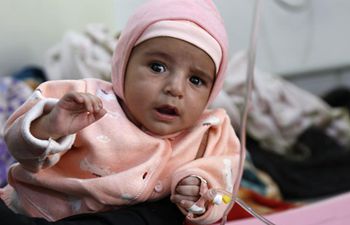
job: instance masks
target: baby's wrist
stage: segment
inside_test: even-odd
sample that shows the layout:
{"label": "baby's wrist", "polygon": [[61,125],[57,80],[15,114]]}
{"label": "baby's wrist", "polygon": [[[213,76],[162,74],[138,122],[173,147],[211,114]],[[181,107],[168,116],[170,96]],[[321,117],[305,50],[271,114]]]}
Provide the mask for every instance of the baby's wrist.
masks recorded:
{"label": "baby's wrist", "polygon": [[57,129],[54,129],[58,126],[55,126],[49,123],[49,114],[45,114],[33,121],[30,127],[30,131],[34,137],[35,137],[42,140],[47,140],[51,138],[52,139],[56,140],[62,137],[63,135],[57,133]]}

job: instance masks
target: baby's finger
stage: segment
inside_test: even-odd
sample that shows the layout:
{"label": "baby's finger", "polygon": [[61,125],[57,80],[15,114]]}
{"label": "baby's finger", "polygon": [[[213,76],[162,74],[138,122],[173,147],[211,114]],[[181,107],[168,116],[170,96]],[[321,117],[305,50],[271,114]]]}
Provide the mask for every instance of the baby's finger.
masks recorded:
{"label": "baby's finger", "polygon": [[180,206],[188,210],[188,209],[192,207],[192,205],[196,202],[185,200],[181,200],[180,202]]}
{"label": "baby's finger", "polygon": [[87,94],[87,98],[88,96],[93,110],[93,111],[90,112],[97,113],[103,108],[103,104],[101,99],[95,95],[89,94]]}
{"label": "baby's finger", "polygon": [[197,196],[187,196],[176,194],[172,196],[171,200],[175,203],[179,204],[182,200],[190,201],[194,203],[194,202],[198,201],[199,197]]}
{"label": "baby's finger", "polygon": [[200,185],[201,180],[198,178],[194,176],[190,176],[188,177],[187,177],[181,180],[179,184],[184,185]]}
{"label": "baby's finger", "polygon": [[186,196],[175,195],[171,197],[171,201],[176,204],[177,204],[181,207],[190,212],[194,214],[203,214],[206,210],[206,209],[195,204],[198,200],[199,199],[193,200],[188,200],[187,201]]}
{"label": "baby's finger", "polygon": [[92,94],[88,93],[87,93],[85,94],[84,95],[86,108],[90,113],[94,113],[94,114],[99,112],[103,107],[103,106],[102,102],[100,98]]}
{"label": "baby's finger", "polygon": [[97,112],[95,114],[95,119],[97,120],[103,117],[107,112],[104,108],[102,108]]}
{"label": "baby's finger", "polygon": [[195,204],[195,202],[191,201],[182,200],[179,205],[188,211],[194,214],[202,214],[206,211],[204,207],[201,207]]}
{"label": "baby's finger", "polygon": [[78,92],[71,92],[67,94],[77,103],[80,104],[84,103],[84,99],[82,94]]}
{"label": "baby's finger", "polygon": [[80,93],[76,92],[70,92],[66,94],[62,97],[61,101],[68,102],[68,103],[70,102],[74,102],[80,104],[82,104],[84,101],[84,99]]}
{"label": "baby's finger", "polygon": [[92,113],[94,112],[93,102],[93,98],[92,98],[91,94],[82,94],[84,95],[80,95],[83,97],[84,101],[83,100],[85,108],[87,112]]}
{"label": "baby's finger", "polygon": [[178,185],[176,188],[176,192],[182,195],[191,196],[199,196],[200,187],[195,185]]}

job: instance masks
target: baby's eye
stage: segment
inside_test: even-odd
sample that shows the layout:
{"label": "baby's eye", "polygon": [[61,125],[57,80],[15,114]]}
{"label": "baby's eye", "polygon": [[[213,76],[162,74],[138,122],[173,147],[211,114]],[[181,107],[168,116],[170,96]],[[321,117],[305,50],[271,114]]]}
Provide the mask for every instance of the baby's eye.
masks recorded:
{"label": "baby's eye", "polygon": [[150,67],[153,71],[158,73],[162,73],[166,71],[166,67],[162,64],[158,63],[152,63],[151,62]]}
{"label": "baby's eye", "polygon": [[189,80],[190,80],[191,83],[197,86],[203,85],[204,83],[204,81],[200,78],[196,76],[191,76]]}

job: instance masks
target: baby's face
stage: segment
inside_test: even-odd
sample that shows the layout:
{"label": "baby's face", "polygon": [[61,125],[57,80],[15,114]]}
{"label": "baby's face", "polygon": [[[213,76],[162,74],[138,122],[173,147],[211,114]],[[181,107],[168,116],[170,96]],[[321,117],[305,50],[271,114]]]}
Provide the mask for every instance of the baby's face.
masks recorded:
{"label": "baby's face", "polygon": [[157,135],[166,135],[181,131],[194,125],[202,113],[206,106],[213,85],[215,80],[215,68],[214,63],[210,57],[202,50],[187,42],[175,38],[165,37],[156,37],[143,42],[134,48],[129,59],[124,84],[125,110],[129,118],[133,122],[137,125]]}

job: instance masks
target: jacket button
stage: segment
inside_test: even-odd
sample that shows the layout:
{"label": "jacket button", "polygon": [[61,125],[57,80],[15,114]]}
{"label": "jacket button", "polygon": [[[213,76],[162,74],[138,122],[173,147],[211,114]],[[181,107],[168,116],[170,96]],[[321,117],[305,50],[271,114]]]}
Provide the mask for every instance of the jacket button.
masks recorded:
{"label": "jacket button", "polygon": [[154,188],[155,191],[157,192],[161,192],[163,190],[163,186],[161,182],[162,181],[158,181]]}

